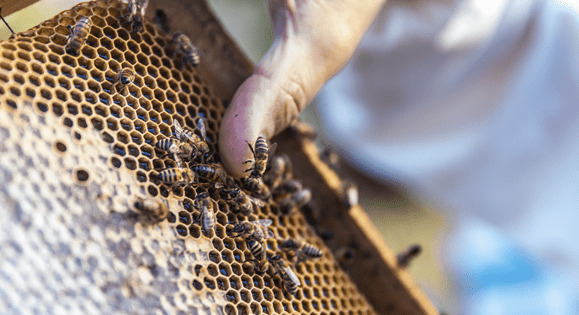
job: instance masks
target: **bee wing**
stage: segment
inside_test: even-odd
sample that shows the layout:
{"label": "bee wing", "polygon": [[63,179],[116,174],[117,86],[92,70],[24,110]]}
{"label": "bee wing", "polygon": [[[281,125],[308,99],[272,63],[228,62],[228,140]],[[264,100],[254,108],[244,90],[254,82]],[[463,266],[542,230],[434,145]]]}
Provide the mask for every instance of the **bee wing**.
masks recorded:
{"label": "bee wing", "polygon": [[200,118],[197,124],[197,126],[201,134],[203,142],[206,138],[206,131],[205,120],[204,118]]}
{"label": "bee wing", "polygon": [[275,152],[277,148],[277,143],[274,143],[269,147],[268,152],[268,159],[267,163],[269,163],[271,159],[274,155]]}
{"label": "bee wing", "polygon": [[275,236],[272,231],[267,228],[261,228],[264,236],[263,237],[267,239],[268,238],[274,238]]}
{"label": "bee wing", "polygon": [[174,119],[175,133],[175,137],[180,140],[182,139],[183,133],[183,129],[178,121],[179,120]]}
{"label": "bee wing", "polygon": [[251,223],[262,227],[266,227],[272,224],[272,220],[268,219],[263,219],[259,220],[253,221]]}
{"label": "bee wing", "polygon": [[298,286],[302,285],[301,284],[299,279],[292,269],[288,266],[281,266],[282,270],[284,270],[286,273],[294,283]]}
{"label": "bee wing", "polygon": [[174,156],[176,162],[177,168],[183,169],[184,167],[185,169],[185,164],[179,156],[180,155],[176,154]]}
{"label": "bee wing", "polygon": [[[253,203],[259,207],[260,207],[260,208],[265,206],[264,202],[260,199],[254,197],[248,196]],[[271,221],[270,219],[269,221]]]}
{"label": "bee wing", "polygon": [[144,17],[145,14],[145,11],[148,5],[149,0],[139,0],[139,1],[141,5],[141,13]]}

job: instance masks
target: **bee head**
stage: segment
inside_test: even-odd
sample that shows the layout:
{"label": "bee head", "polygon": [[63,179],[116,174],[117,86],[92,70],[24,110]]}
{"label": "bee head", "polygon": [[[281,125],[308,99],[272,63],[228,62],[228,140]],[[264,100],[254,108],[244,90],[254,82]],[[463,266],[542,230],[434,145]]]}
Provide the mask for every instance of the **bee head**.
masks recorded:
{"label": "bee head", "polygon": [[281,244],[282,249],[289,249],[294,248],[295,244],[295,241],[293,239],[289,239],[285,241]]}
{"label": "bee head", "polygon": [[140,32],[143,28],[143,26],[142,22],[138,21],[134,21],[132,24],[132,32],[136,33]]}
{"label": "bee head", "polygon": [[255,170],[250,173],[250,177],[253,178],[258,179],[256,178],[261,178],[261,173]]}
{"label": "bee head", "polygon": [[236,189],[229,190],[228,193],[231,198],[234,198],[238,196],[240,192],[240,189],[238,188],[234,188]]}
{"label": "bee head", "polygon": [[232,232],[239,233],[243,232],[245,230],[244,225],[244,224],[240,222],[238,223],[233,227]]}
{"label": "bee head", "polygon": [[78,52],[71,48],[67,48],[66,51],[66,53],[71,55],[74,56],[78,56],[79,54]]}

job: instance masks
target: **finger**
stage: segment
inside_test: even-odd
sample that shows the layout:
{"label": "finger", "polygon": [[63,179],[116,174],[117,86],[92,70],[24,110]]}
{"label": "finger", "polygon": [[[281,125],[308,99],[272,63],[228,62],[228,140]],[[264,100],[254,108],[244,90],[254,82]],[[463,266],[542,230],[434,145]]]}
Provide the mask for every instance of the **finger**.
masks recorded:
{"label": "finger", "polygon": [[[276,36],[274,43],[260,62],[254,74],[243,83],[235,94],[223,119],[219,137],[219,143],[221,162],[234,177],[241,177],[247,175],[244,171],[248,166],[242,162],[253,158],[246,142],[253,143],[260,134],[264,134],[266,139],[270,139],[292,122],[310,101],[325,82],[346,63],[377,10],[380,0],[372,0],[359,8],[356,1],[348,0],[357,10],[355,15],[361,15],[373,11],[357,20],[370,20],[363,23],[355,22],[345,30],[342,25],[344,21],[351,22],[351,12],[345,17],[343,12],[350,12],[339,7],[321,6],[315,1],[312,9],[307,6],[277,6],[270,7],[270,15],[278,17],[273,19]],[[320,26],[319,16],[326,16],[325,12],[335,17],[330,24],[336,27],[326,29]],[[374,3],[371,10],[366,6],[370,2]],[[311,29],[317,30],[313,37]],[[303,14],[297,14],[300,10]]]}

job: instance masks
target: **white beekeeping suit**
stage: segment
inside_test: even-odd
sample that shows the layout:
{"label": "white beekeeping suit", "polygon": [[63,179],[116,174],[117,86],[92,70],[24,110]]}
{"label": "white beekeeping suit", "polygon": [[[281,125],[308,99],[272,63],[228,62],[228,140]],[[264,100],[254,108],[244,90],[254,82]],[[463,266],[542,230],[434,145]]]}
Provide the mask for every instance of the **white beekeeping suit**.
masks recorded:
{"label": "white beekeeping suit", "polygon": [[[480,290],[480,295],[467,297],[467,311],[472,312],[494,310],[493,314],[574,314],[579,311],[576,294],[579,289],[579,179],[579,20],[574,4],[543,1],[493,1],[473,0],[456,3],[447,1],[415,2],[394,2],[386,5],[379,14],[347,66],[326,84],[319,96],[319,110],[325,134],[348,160],[378,179],[400,181],[458,214],[459,226],[449,243],[450,266],[466,285],[485,285],[490,288]],[[493,266],[497,268],[490,275],[487,269]],[[509,239],[523,247],[509,245]],[[546,302],[554,298],[558,302],[552,305]]]}

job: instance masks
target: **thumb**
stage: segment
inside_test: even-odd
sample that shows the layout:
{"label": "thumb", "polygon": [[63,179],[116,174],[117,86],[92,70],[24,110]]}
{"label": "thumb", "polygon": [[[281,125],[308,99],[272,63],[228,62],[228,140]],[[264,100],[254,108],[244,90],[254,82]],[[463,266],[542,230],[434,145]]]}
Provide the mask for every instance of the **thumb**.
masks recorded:
{"label": "thumb", "polygon": [[273,44],[258,65],[254,74],[245,81],[236,92],[222,121],[219,138],[219,145],[221,161],[234,177],[244,177],[244,161],[252,157],[245,141],[252,143],[261,133],[268,139],[281,131],[294,120],[326,81],[344,66],[385,0],[330,0],[294,1],[270,0],[268,6],[276,37]]}
{"label": "thumb", "polygon": [[[301,54],[287,50],[292,46],[279,42],[274,44],[255,71],[237,90],[223,119],[219,137],[219,144],[221,161],[234,177],[244,176],[244,169],[248,166],[241,163],[253,157],[248,147],[246,141],[252,144],[260,134],[264,134],[267,140],[281,131],[294,120],[316,92],[307,93],[303,86],[305,78],[297,69],[303,69],[303,64],[308,62],[296,56]],[[313,78],[307,78],[308,83]]]}

